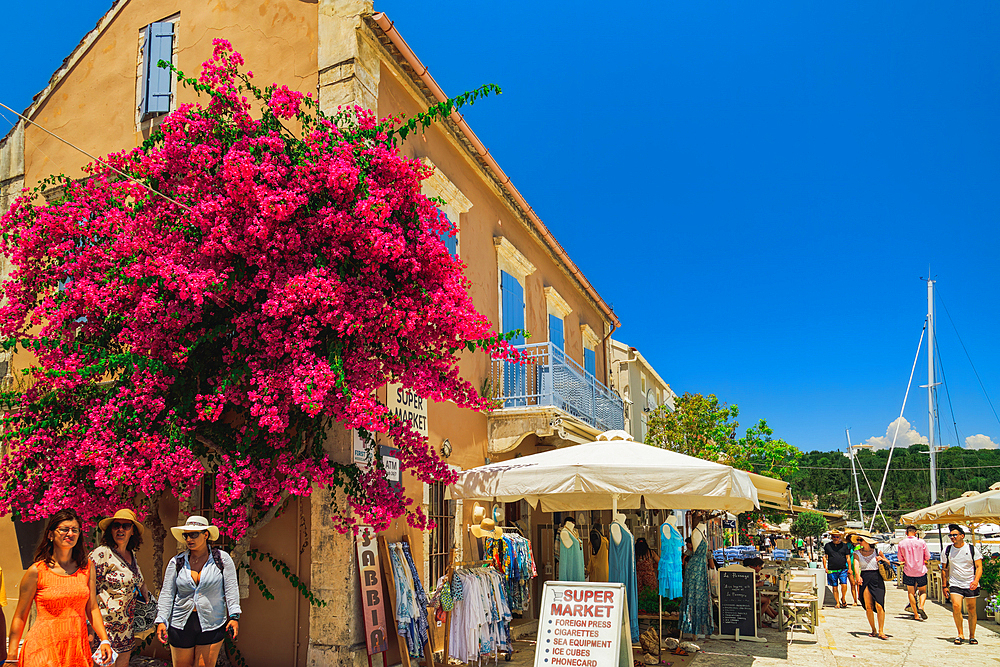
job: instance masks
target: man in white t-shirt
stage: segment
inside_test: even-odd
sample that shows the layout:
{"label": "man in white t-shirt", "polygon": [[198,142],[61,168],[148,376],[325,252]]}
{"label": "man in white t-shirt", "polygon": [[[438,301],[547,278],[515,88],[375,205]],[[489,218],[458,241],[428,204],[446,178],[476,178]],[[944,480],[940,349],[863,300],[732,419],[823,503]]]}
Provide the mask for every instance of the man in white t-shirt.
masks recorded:
{"label": "man in white t-shirt", "polygon": [[963,643],[962,603],[964,599],[969,623],[969,644],[978,644],[975,635],[977,625],[976,600],[979,594],[979,582],[982,575],[982,553],[977,546],[965,543],[965,531],[960,525],[949,524],[949,537],[952,542],[942,555],[944,591],[950,597],[953,608],[953,614],[958,633],[953,643],[958,645]]}

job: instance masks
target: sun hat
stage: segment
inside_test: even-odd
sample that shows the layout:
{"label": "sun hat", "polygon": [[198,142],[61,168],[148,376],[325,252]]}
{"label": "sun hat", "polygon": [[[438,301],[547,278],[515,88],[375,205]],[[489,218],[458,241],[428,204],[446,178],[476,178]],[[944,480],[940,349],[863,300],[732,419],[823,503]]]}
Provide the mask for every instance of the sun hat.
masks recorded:
{"label": "sun hat", "polygon": [[878,541],[874,538],[868,535],[863,535],[859,534],[858,536],[860,540],[868,543],[873,546],[877,545]]}
{"label": "sun hat", "polygon": [[101,520],[98,524],[100,531],[106,531],[109,525],[117,519],[126,520],[132,522],[136,529],[140,537],[144,532],[144,526],[138,521],[134,512],[129,509],[119,509],[113,516]]}
{"label": "sun hat", "polygon": [[471,529],[472,534],[477,538],[492,537],[490,538],[499,539],[504,535],[502,529],[498,527],[493,519],[488,518],[484,518],[479,525],[473,525]]}
{"label": "sun hat", "polygon": [[183,544],[185,541],[183,537],[183,532],[209,531],[209,540],[214,541],[219,538],[219,527],[211,525],[205,517],[197,515],[189,516],[185,524],[179,526],[171,527],[171,531],[177,541]]}
{"label": "sun hat", "polygon": [[843,532],[837,529],[832,529],[834,530],[829,531],[830,537],[838,535],[843,536],[844,534]]}
{"label": "sun hat", "polygon": [[477,502],[473,504],[472,521],[473,524],[477,524],[481,522],[486,516],[486,512],[485,508]]}

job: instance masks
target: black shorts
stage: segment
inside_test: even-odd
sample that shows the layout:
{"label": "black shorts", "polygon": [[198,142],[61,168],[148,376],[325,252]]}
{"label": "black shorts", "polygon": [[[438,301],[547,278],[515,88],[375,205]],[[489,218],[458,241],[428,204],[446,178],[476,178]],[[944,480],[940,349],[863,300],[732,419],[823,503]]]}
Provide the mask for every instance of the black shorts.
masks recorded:
{"label": "black shorts", "polygon": [[916,577],[912,577],[903,573],[903,582],[904,586],[926,587],[928,583],[928,579],[926,574]]}
{"label": "black shorts", "polygon": [[957,594],[964,597],[969,598],[977,598],[979,595],[980,589],[971,590],[967,588],[955,587],[949,587],[949,594]]}
{"label": "black shorts", "polygon": [[179,630],[171,626],[168,629],[168,640],[170,645],[177,648],[193,648],[197,646],[208,646],[223,641],[225,637],[226,627],[225,623],[217,629],[206,631],[202,631],[197,612],[193,610],[183,630]]}

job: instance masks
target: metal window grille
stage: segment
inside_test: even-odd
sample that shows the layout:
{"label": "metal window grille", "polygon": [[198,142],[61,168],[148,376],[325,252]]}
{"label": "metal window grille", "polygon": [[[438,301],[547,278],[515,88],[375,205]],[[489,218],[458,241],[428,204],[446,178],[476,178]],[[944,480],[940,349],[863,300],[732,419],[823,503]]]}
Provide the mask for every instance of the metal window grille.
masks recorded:
{"label": "metal window grille", "polygon": [[452,501],[445,498],[445,485],[441,483],[434,483],[429,486],[429,518],[435,523],[435,527],[430,531],[428,560],[429,566],[429,574],[427,586],[433,588],[439,578],[445,574],[449,566],[449,558],[453,543],[453,530],[454,514]]}
{"label": "metal window grille", "polygon": [[[218,525],[215,521],[216,513],[214,508],[216,500],[216,473],[205,473],[191,497],[191,514],[203,516],[213,525]],[[228,551],[231,546],[227,537],[220,532],[220,536],[218,540],[209,544]],[[177,521],[182,522],[186,520],[187,516],[179,516]]]}

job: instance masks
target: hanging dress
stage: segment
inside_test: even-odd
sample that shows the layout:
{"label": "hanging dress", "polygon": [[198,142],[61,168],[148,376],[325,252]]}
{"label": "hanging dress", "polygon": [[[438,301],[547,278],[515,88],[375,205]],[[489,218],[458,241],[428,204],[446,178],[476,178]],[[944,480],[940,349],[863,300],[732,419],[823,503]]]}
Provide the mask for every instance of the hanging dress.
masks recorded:
{"label": "hanging dress", "polygon": [[708,540],[702,532],[702,539],[692,555],[684,566],[683,595],[680,611],[680,621],[679,628],[681,633],[712,635],[714,628],[707,561],[708,555]]}
{"label": "hanging dress", "polygon": [[[59,575],[52,572],[44,561],[37,561],[36,565],[38,576],[35,603],[37,612],[36,619],[25,639],[18,661],[19,667],[91,667],[93,663],[87,637],[86,605],[90,598],[89,573],[89,564],[79,568],[72,575]],[[8,656],[11,660],[16,656]]]}
{"label": "hanging dress", "polygon": [[[559,540],[560,549],[559,572],[559,581],[575,581],[580,582],[585,580],[582,544],[578,538],[570,531],[564,528]],[[571,540],[571,546],[567,548],[562,538],[562,534],[568,535]]]}
{"label": "hanging dress", "polygon": [[[658,571],[659,595],[672,600],[683,596],[683,570],[681,560],[681,555],[684,541],[681,535],[671,523],[664,523],[661,529],[661,545]],[[662,538],[664,528],[669,529],[669,538]]]}
{"label": "hanging dress", "polygon": [[631,629],[631,641],[638,641],[639,634],[638,619],[638,600],[636,567],[632,534],[619,523],[622,533],[620,544],[616,544],[614,540],[610,540],[609,575],[609,582],[624,583]]}
{"label": "hanging dress", "polygon": [[588,566],[589,581],[594,582],[608,582],[609,578],[609,554],[608,541],[607,537],[600,535],[600,545],[597,553],[591,556]]}

